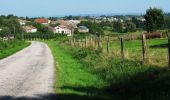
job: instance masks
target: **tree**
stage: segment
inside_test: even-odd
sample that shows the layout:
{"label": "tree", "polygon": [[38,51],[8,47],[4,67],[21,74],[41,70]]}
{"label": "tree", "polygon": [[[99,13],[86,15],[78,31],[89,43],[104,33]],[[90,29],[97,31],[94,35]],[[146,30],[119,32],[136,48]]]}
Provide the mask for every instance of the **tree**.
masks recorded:
{"label": "tree", "polygon": [[126,31],[129,32],[135,32],[136,30],[136,25],[132,22],[127,22],[126,25]]}
{"label": "tree", "polygon": [[116,22],[114,22],[113,27],[114,31],[119,32],[120,32],[120,33],[124,31],[123,26],[124,26],[122,22],[120,20]]}
{"label": "tree", "polygon": [[[9,16],[0,16],[0,27],[4,28],[2,27],[4,27],[8,28],[9,32],[8,33],[10,32],[11,35],[15,35],[16,34],[14,33],[19,34],[23,31],[22,30],[20,23],[19,24],[17,16],[11,15],[7,15]],[[5,28],[4,31],[6,30]]]}
{"label": "tree", "polygon": [[170,29],[170,16],[166,15],[165,18],[165,23],[164,28],[166,29]]}
{"label": "tree", "polygon": [[146,19],[145,23],[145,27],[147,31],[147,32],[151,32],[156,31],[156,30],[161,28],[163,26],[164,22],[164,15],[162,10],[157,8],[151,8],[147,10],[145,16],[144,14],[145,21]]}
{"label": "tree", "polygon": [[136,25],[136,29],[137,28],[143,29],[144,27],[144,22],[140,20],[137,19],[137,17],[132,17],[132,22]]}
{"label": "tree", "polygon": [[10,29],[7,27],[2,27],[2,30],[0,32],[0,37],[5,37],[11,35]]}

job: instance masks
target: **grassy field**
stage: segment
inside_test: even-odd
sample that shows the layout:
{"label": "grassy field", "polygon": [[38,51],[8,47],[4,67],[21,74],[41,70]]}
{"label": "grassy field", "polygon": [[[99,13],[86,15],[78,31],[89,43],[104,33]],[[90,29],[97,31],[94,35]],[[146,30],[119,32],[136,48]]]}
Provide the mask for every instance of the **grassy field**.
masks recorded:
{"label": "grassy field", "polygon": [[[60,43],[57,39],[57,41],[47,41],[47,42],[53,53],[54,57],[56,61],[56,75],[55,90],[58,96],[58,100],[71,100],[69,99],[78,100],[114,100],[112,99],[119,100],[170,100],[170,80],[169,82],[170,77],[170,73],[169,69],[156,66],[152,65],[142,65],[139,61],[127,60],[123,60],[119,57],[107,55],[101,51],[95,50],[88,48],[72,47],[64,43]],[[149,43],[155,46],[156,42],[161,43],[159,44],[166,43],[166,39],[161,41],[153,40]],[[132,52],[138,48],[141,46],[133,47],[135,46],[129,46],[126,44],[128,48],[132,48]],[[136,45],[140,41],[135,41]],[[112,45],[115,46],[117,45]]]}
{"label": "grassy field", "polygon": [[118,34],[122,35],[131,34],[135,35],[133,34],[138,34],[139,35],[143,33],[145,31],[138,31],[134,32],[124,33],[113,32],[108,30],[104,30],[105,35],[109,35],[116,34],[117,35]]}
{"label": "grassy field", "polygon": [[9,41],[0,41],[0,59],[4,58],[11,55],[24,48],[30,45],[30,43],[22,41],[16,40],[13,40]]}
{"label": "grassy field", "polygon": [[[155,65],[153,66],[167,67],[168,63],[168,49],[167,47],[168,43],[168,39],[166,38],[162,38],[160,39],[148,39],[146,42],[147,46],[147,50],[148,64]],[[142,61],[142,41],[140,40],[124,40],[124,50],[125,58],[130,60],[137,61]],[[114,36],[115,37],[111,37],[110,35],[109,50],[110,51],[108,55],[112,56],[121,57],[121,49],[120,40]],[[98,45],[97,43],[98,39],[95,37],[96,39],[93,38],[93,42],[91,39],[87,39],[87,46],[89,47],[94,46],[92,47],[98,49]],[[103,53],[107,54],[107,37],[106,37],[102,39],[102,41]],[[85,44],[85,40],[80,40],[79,43],[80,46]],[[77,43],[76,44],[77,46]]]}
{"label": "grassy field", "polygon": [[[167,67],[168,63],[168,51],[167,47],[168,41],[167,39],[150,39],[152,40],[147,40],[147,45],[148,49],[147,53],[148,57],[148,64],[150,64],[163,67]],[[128,59],[136,61],[136,60],[138,61],[142,61],[142,44],[141,40],[134,40],[126,41],[125,39],[124,44],[125,58]],[[111,53],[116,55],[120,56],[120,41],[111,41],[110,44],[110,49]],[[107,42],[103,43],[104,51],[105,53],[106,51],[106,43]]]}

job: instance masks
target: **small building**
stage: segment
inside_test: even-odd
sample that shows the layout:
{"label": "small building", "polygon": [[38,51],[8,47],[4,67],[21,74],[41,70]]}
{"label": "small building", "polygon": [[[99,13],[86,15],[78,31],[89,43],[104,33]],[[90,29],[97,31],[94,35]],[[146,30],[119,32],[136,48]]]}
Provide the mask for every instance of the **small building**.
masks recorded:
{"label": "small building", "polygon": [[65,34],[68,36],[71,36],[72,34],[71,30],[66,27],[66,26],[61,25],[54,28],[54,33]]}
{"label": "small building", "polygon": [[21,26],[22,25],[26,25],[26,22],[28,21],[19,19],[18,20]]}
{"label": "small building", "polygon": [[37,28],[36,28],[32,26],[23,26],[23,30],[24,29],[26,33],[33,33],[37,32]]}
{"label": "small building", "polygon": [[69,20],[68,22],[70,25],[71,23],[73,27],[76,28],[77,28],[77,25],[81,22],[78,20]]}
{"label": "small building", "polygon": [[79,26],[78,29],[78,31],[84,33],[88,33],[89,32],[89,28],[88,28],[85,26]]}
{"label": "small building", "polygon": [[2,31],[1,27],[0,30],[1,31]]}
{"label": "small building", "polygon": [[44,24],[45,25],[50,24],[51,21],[49,19],[43,18],[39,18],[41,19],[36,19],[35,22],[40,24]]}

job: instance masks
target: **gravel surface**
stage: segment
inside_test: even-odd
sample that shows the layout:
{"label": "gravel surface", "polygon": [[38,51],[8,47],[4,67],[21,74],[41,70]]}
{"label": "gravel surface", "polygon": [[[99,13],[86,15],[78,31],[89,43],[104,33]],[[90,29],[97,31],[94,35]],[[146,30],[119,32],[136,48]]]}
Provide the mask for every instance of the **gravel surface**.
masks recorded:
{"label": "gravel surface", "polygon": [[0,97],[4,96],[19,97],[35,97],[38,95],[46,95],[52,93],[53,93],[54,72],[54,62],[53,57],[49,48],[46,44],[39,42],[32,42],[31,46],[30,46],[15,54],[9,57],[2,60],[0,60]]}

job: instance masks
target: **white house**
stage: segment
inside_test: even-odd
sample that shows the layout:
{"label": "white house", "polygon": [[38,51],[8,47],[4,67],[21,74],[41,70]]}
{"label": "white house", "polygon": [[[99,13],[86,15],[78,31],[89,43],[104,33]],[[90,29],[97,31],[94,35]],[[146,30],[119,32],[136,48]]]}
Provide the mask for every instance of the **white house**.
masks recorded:
{"label": "white house", "polygon": [[25,25],[27,21],[25,20],[18,19],[18,20],[20,24],[21,25]]}
{"label": "white house", "polygon": [[54,28],[54,33],[65,34],[68,36],[71,36],[72,35],[71,32],[72,34],[71,30],[66,27],[62,25],[58,26]]}
{"label": "white house", "polygon": [[74,28],[77,28],[77,25],[81,22],[78,20],[69,20],[68,22],[74,26]]}
{"label": "white house", "polygon": [[2,31],[1,27],[0,30],[1,31]]}
{"label": "white house", "polygon": [[33,33],[37,32],[37,28],[36,28],[32,26],[23,26],[23,30],[24,29],[26,33]]}
{"label": "white house", "polygon": [[78,29],[79,32],[85,33],[89,32],[89,28],[88,28],[85,26],[79,26]]}

